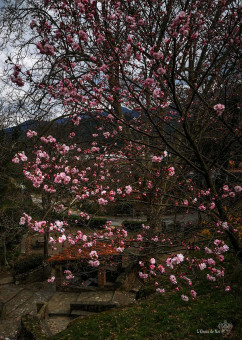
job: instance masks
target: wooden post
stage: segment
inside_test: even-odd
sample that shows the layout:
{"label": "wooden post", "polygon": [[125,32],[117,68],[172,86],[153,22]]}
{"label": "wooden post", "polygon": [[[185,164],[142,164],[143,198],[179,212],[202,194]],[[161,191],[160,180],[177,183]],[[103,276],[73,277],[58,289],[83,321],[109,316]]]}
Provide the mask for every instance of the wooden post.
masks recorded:
{"label": "wooden post", "polygon": [[106,284],[106,269],[103,267],[99,267],[98,272],[98,287],[103,288],[104,288],[104,287]]}
{"label": "wooden post", "polygon": [[127,266],[128,260],[128,256],[123,254],[122,255],[122,268],[128,267]]}
{"label": "wooden post", "polygon": [[56,285],[56,289],[57,291],[59,287],[60,288],[63,282],[63,274],[62,265],[58,264],[58,266],[56,263],[55,268],[55,279]]}
{"label": "wooden post", "polygon": [[26,239],[25,248],[25,253],[27,256],[31,255],[31,238],[29,235]]}
{"label": "wooden post", "polygon": [[44,236],[44,258],[47,259],[49,255],[48,246],[49,248],[49,232],[47,231],[45,231]]}

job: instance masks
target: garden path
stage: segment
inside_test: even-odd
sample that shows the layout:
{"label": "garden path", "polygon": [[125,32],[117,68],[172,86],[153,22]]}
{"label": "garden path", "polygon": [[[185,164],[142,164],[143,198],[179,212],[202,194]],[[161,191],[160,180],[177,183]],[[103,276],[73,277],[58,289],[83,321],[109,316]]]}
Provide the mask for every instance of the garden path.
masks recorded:
{"label": "garden path", "polygon": [[45,302],[49,300],[55,292],[55,287],[51,285],[47,282],[39,282],[28,284],[22,285],[18,285],[11,283],[7,283],[12,281],[12,277],[10,276],[0,280],[0,305],[2,305],[2,311],[0,321],[0,339],[8,339],[12,340],[16,339],[17,334],[19,329],[22,316],[27,314],[36,315],[37,311],[36,302]]}

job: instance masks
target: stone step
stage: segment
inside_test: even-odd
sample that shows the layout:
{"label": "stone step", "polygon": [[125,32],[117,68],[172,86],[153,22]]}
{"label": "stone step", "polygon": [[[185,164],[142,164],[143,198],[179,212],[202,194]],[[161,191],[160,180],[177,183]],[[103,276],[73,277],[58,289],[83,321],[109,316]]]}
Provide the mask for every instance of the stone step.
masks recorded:
{"label": "stone step", "polygon": [[81,303],[86,303],[93,302],[91,303],[100,302],[108,302],[112,300],[114,293],[113,289],[112,291],[104,291],[88,292],[84,292],[80,293],[80,294],[76,300],[76,302]]}
{"label": "stone step", "polygon": [[71,314],[69,315],[74,318],[79,317],[86,317],[90,316],[95,315],[97,314],[94,312],[85,311],[81,310],[72,310]]}
{"label": "stone step", "polygon": [[20,293],[23,289],[22,287],[17,286],[13,284],[7,284],[9,285],[4,285],[0,286],[0,301],[4,303],[6,303],[11,300]]}
{"label": "stone step", "polygon": [[91,312],[100,312],[108,310],[112,308],[118,307],[119,305],[118,303],[109,301],[110,302],[105,302],[89,301],[85,303],[75,302],[70,304],[70,309],[71,313],[73,310],[79,310]]}
{"label": "stone step", "polygon": [[56,292],[49,301],[48,303],[48,307],[49,315],[52,316],[68,316],[70,313],[70,304],[71,302],[75,302],[80,294],[79,293],[63,292]]}
{"label": "stone step", "polygon": [[14,283],[13,276],[10,276],[0,279],[0,285],[5,285],[9,284]]}
{"label": "stone step", "polygon": [[22,315],[21,314],[22,309],[24,311],[29,304],[29,300],[32,298],[33,294],[31,291],[25,290],[21,290],[18,294],[14,296],[11,300],[6,303],[5,308],[5,316],[6,318],[8,316],[12,318],[16,317],[16,319],[18,315]]}

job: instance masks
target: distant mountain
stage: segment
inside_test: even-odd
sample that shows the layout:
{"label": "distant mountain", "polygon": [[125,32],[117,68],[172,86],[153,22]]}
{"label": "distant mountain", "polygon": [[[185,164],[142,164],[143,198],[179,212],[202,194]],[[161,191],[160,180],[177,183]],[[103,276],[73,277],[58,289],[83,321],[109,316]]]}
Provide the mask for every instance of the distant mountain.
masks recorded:
{"label": "distant mountain", "polygon": [[23,133],[27,131],[29,129],[33,130],[37,123],[38,124],[39,122],[35,120],[29,120],[27,121],[26,121],[16,126],[11,127],[4,129],[5,133],[12,134],[14,130],[18,130]]}
{"label": "distant mountain", "polygon": [[[16,126],[11,127],[4,129],[4,132],[9,135],[13,134],[13,133],[18,131],[19,135],[25,134],[28,129],[33,130],[41,128],[46,128],[50,123],[52,127],[56,125],[56,124],[60,125],[61,124],[66,125],[70,123],[71,119],[68,117],[64,118],[60,117],[59,119],[55,120],[52,124],[48,121],[28,120]],[[122,109],[124,116],[127,121],[131,120],[132,118],[136,118],[139,116],[138,112],[129,109],[125,107],[122,107]],[[91,119],[92,121],[96,120],[90,116],[86,115],[81,117],[86,118],[87,118],[90,124]],[[101,114],[104,116],[108,115],[108,113],[104,111]]]}

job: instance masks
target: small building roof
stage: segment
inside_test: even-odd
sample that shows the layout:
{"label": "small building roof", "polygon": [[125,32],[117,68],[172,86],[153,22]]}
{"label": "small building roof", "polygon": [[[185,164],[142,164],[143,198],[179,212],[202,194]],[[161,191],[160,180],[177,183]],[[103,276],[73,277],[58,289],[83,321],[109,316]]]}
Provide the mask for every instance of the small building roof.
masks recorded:
{"label": "small building roof", "polygon": [[68,248],[63,249],[60,253],[54,255],[48,259],[48,262],[60,262],[65,261],[82,260],[86,259],[87,260],[91,260],[90,253],[90,252],[95,250],[96,251],[98,256],[101,257],[113,256],[120,255],[120,254],[115,248],[113,245],[105,241],[98,241],[91,247],[83,247],[82,245],[78,244],[72,245]]}

